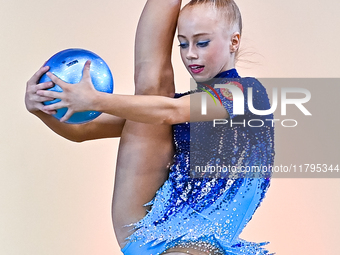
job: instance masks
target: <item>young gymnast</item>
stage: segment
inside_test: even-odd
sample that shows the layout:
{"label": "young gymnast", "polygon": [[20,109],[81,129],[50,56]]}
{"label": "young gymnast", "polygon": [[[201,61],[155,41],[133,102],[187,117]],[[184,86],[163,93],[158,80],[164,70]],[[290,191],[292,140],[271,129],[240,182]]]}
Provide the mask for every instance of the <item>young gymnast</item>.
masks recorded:
{"label": "young gymnast", "polygon": [[[228,0],[193,0],[180,13],[178,28],[178,34],[183,62],[194,79],[199,82],[198,86],[203,89],[203,82],[208,83],[207,91],[217,93],[223,106],[214,104],[213,99],[207,97],[208,115],[201,115],[200,99],[202,94],[195,90],[191,93],[176,95],[176,99],[159,96],[128,96],[103,94],[94,90],[89,74],[90,62],[85,63],[83,79],[80,83],[70,86],[49,73],[52,81],[64,89],[63,93],[38,90],[37,95],[47,98],[61,98],[61,103],[43,107],[43,111],[50,113],[59,108],[68,107],[69,109],[62,121],[66,120],[74,112],[88,110],[98,110],[121,118],[143,123],[166,125],[173,125],[175,146],[174,162],[171,166],[169,177],[149,204],[153,207],[144,218],[133,224],[135,230],[128,238],[128,242],[122,250],[124,254],[160,254],[164,252],[178,254],[267,254],[261,245],[241,240],[238,237],[262,200],[269,185],[269,175],[243,176],[236,178],[215,176],[196,178],[190,178],[190,163],[205,165],[235,166],[239,170],[248,167],[272,166],[274,156],[273,141],[273,126],[265,120],[274,118],[270,115],[260,116],[252,114],[247,104],[248,88],[253,88],[252,102],[255,109],[262,110],[269,108],[269,101],[265,89],[255,78],[240,78],[234,67],[236,54],[239,47],[242,27],[240,14],[235,2]],[[245,115],[233,115],[233,99],[225,90],[214,88],[216,81],[211,78],[219,78],[226,82],[232,80],[238,82],[243,90],[245,101]],[[267,124],[255,127],[244,124],[239,124],[231,127],[226,125],[215,128],[212,124],[213,119],[232,119],[235,123],[248,123],[252,118]]]}

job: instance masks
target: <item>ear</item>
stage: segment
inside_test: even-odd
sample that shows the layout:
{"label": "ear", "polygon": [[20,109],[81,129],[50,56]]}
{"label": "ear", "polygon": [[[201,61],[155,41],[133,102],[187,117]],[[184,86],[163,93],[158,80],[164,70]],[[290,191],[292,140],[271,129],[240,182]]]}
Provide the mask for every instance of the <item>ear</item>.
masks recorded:
{"label": "ear", "polygon": [[241,37],[239,32],[235,32],[231,35],[230,44],[230,52],[232,53],[236,52],[239,48],[240,44],[240,41]]}

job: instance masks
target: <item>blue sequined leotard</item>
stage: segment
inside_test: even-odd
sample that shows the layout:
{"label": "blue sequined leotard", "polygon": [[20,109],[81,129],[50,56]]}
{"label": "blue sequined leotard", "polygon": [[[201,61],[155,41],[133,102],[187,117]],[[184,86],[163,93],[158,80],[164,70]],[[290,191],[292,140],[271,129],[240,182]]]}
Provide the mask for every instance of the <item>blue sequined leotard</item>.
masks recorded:
{"label": "blue sequined leotard", "polygon": [[[270,174],[249,176],[232,176],[221,172],[208,175],[207,166],[232,166],[236,169],[248,169],[253,166],[270,168],[274,159],[274,131],[271,120],[274,116],[270,115],[261,116],[252,114],[248,107],[248,88],[252,88],[253,94],[253,107],[258,110],[265,110],[270,108],[269,101],[265,88],[255,78],[240,78],[236,70],[232,69],[219,74],[216,78],[221,78],[224,84],[230,79],[239,83],[242,87],[245,101],[244,106],[244,115],[233,115],[233,99],[228,96],[223,89],[213,89],[214,83],[207,90],[211,92],[216,91],[224,106],[229,114],[229,124],[232,120],[235,125],[218,125],[214,127],[212,122],[183,123],[173,126],[175,149],[174,162],[170,168],[169,178],[157,192],[153,200],[146,205],[152,205],[150,212],[139,222],[132,224],[135,230],[127,239],[127,244],[121,251],[126,255],[158,255],[170,248],[177,247],[203,247],[200,249],[209,251],[213,254],[267,254],[262,244],[254,243],[239,239],[239,235],[252,216],[262,200],[269,186]],[[197,166],[199,171],[193,171],[193,164]],[[179,98],[185,94],[177,94]]]}

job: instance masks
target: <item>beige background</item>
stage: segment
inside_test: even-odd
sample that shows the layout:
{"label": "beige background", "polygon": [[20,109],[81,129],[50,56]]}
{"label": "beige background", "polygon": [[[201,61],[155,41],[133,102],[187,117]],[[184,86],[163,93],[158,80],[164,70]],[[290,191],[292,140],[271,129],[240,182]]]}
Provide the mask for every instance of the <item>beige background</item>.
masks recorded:
{"label": "beige background", "polygon": [[[0,254],[7,255],[67,255],[120,254],[112,229],[110,210],[118,139],[87,142],[79,144],[73,143],[57,136],[25,110],[24,101],[25,83],[47,58],[63,49],[77,47],[92,50],[104,58],[113,72],[116,86],[115,93],[133,93],[133,43],[137,21],[145,1],[60,0],[48,1],[0,0],[0,75],[1,79],[0,108],[1,119],[0,134]],[[285,0],[245,0],[237,1],[243,14],[244,26],[244,36],[242,42],[243,54],[237,68],[242,76],[269,77],[339,77],[340,55],[339,47],[340,39],[338,33],[340,1]],[[245,239],[255,241],[270,241],[269,249],[280,255],[305,254],[340,254],[340,249],[337,243],[340,233],[339,206],[340,202],[339,179],[274,179],[266,199],[242,235]],[[189,85],[189,78],[179,58],[178,47],[174,46],[174,62],[178,91],[185,91]],[[323,130],[314,135],[320,138],[332,136],[339,140],[339,135]],[[284,145],[285,137],[278,134],[277,141]],[[285,159],[284,149],[277,156],[278,160]],[[294,144],[288,143],[286,152],[295,148]],[[323,151],[335,149],[326,144]],[[304,139],[316,139],[307,135]],[[298,153],[309,153],[307,149]]]}

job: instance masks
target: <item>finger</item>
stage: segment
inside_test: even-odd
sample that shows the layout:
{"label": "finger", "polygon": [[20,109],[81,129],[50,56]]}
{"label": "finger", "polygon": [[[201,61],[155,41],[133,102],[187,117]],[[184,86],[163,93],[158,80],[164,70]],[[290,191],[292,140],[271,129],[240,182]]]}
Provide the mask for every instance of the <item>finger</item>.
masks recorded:
{"label": "finger", "polygon": [[60,119],[60,122],[64,122],[68,120],[73,114],[73,110],[72,112],[69,108],[68,110],[64,116]]}
{"label": "finger", "polygon": [[59,85],[62,89],[66,87],[67,85],[67,83],[62,80],[52,73],[50,72],[48,72],[46,73],[48,77],[52,80],[53,83]]}
{"label": "finger", "polygon": [[36,102],[40,103],[42,102],[54,100],[56,98],[42,96],[38,95],[35,90],[32,90],[26,94],[26,98],[30,101],[32,102]]}
{"label": "finger", "polygon": [[61,99],[62,95],[62,93],[60,92],[45,90],[39,90],[35,93],[38,95],[43,97],[56,98]]}
{"label": "finger", "polygon": [[59,101],[59,102],[52,104],[43,106],[43,111],[55,111],[59,109],[64,108],[66,107],[65,103],[63,101]]}
{"label": "finger", "polygon": [[42,97],[37,95],[36,98],[33,99],[33,101],[41,103],[43,102],[50,101],[54,100],[55,98],[46,97]]}
{"label": "finger", "polygon": [[36,90],[42,90],[50,88],[54,86],[54,83],[50,81],[46,82],[40,83],[35,86]]}
{"label": "finger", "polygon": [[86,80],[91,79],[90,72],[91,61],[89,60],[87,60],[85,64],[83,69],[82,80]]}
{"label": "finger", "polygon": [[54,86],[53,82],[49,81],[50,82],[46,82],[35,85],[31,85],[31,90],[29,91],[33,91],[31,92],[35,93],[39,90],[43,90],[48,89],[54,87]]}
{"label": "finger", "polygon": [[31,77],[27,83],[27,85],[37,84],[37,83],[43,74],[47,72],[49,70],[49,66],[44,66],[42,67]]}
{"label": "finger", "polygon": [[53,115],[57,113],[55,110],[46,110],[44,109],[44,105],[40,103],[37,103],[35,107],[41,111],[49,115]]}
{"label": "finger", "polygon": [[34,84],[27,84],[26,93],[29,94],[35,94],[38,90],[42,90],[50,88],[54,86],[55,85],[51,82],[44,82],[46,83]]}
{"label": "finger", "polygon": [[43,112],[49,115],[54,115],[58,112],[54,111],[50,111],[44,110],[42,109]]}

